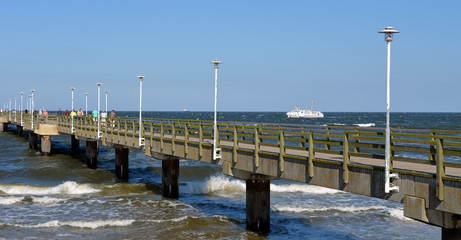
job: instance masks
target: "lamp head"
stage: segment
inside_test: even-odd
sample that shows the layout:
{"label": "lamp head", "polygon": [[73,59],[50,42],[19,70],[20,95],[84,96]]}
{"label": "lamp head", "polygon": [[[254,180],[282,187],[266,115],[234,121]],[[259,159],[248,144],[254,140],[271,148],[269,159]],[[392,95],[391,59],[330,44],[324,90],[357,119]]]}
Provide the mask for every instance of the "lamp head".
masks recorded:
{"label": "lamp head", "polygon": [[69,88],[73,91],[76,89],[73,87]]}
{"label": "lamp head", "polygon": [[100,82],[98,82],[97,85],[99,87],[103,84]]}
{"label": "lamp head", "polygon": [[221,60],[220,62],[219,59],[215,59],[211,62],[209,62],[214,64],[214,68],[217,69],[219,68],[219,64],[222,64]]}
{"label": "lamp head", "polygon": [[108,92],[108,90],[105,90],[106,95]]}
{"label": "lamp head", "polygon": [[139,80],[142,82],[144,77],[145,76],[141,74],[139,75],[138,76]]}
{"label": "lamp head", "polygon": [[399,31],[393,29],[393,27],[385,27],[385,29],[377,32],[380,33],[384,33],[385,35],[385,41],[390,42],[393,40],[393,34],[395,33],[399,33]]}
{"label": "lamp head", "polygon": [[23,92],[19,93],[21,94],[22,97],[24,93]]}

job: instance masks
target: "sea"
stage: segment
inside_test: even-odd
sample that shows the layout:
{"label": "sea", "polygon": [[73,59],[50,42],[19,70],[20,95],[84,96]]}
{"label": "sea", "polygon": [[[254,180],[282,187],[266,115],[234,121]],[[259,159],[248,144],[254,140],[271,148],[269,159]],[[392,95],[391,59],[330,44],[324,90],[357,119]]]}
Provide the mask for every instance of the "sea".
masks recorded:
{"label": "sea", "polygon": [[[0,239],[242,239],[439,239],[441,235],[440,228],[421,223],[404,217],[402,204],[287,180],[273,180],[270,185],[271,231],[263,235],[246,230],[245,182],[222,174],[222,167],[185,159],[180,161],[179,199],[163,198],[161,194],[161,161],[147,156],[142,150],[130,149],[129,158],[129,181],[116,180],[114,175],[115,157],[113,148],[100,146],[97,169],[90,169],[86,166],[84,141],[80,142],[80,153],[71,155],[70,136],[52,136],[52,156],[42,156],[39,152],[29,149],[27,140],[10,132],[0,132]],[[344,113],[326,112],[323,119],[287,119],[284,112],[218,112],[218,120],[223,121],[318,125],[335,124],[368,127],[385,127],[385,113]],[[450,129],[461,130],[461,113],[391,113],[391,128]],[[159,118],[212,120],[213,112],[144,112],[143,117]],[[137,116],[137,112],[116,112],[118,116]],[[10,125],[8,130],[13,130],[14,126]]]}

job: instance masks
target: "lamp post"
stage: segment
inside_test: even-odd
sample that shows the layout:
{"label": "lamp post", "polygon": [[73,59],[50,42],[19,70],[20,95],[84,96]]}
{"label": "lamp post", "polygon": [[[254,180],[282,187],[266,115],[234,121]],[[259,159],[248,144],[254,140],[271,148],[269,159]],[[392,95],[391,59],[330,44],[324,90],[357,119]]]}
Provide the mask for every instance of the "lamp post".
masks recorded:
{"label": "lamp post", "polygon": [[73,87],[69,88],[71,89],[71,97],[72,101],[71,110],[71,133],[73,134],[75,132],[74,127],[74,116],[72,116],[72,114],[74,111],[74,92],[75,88]]}
{"label": "lamp post", "polygon": [[19,93],[21,94],[21,103],[20,107],[21,117],[21,126],[23,126],[23,97],[24,93],[23,92]]}
{"label": "lamp post", "polygon": [[16,124],[17,122],[17,114],[16,116],[17,110],[17,99],[15,96],[14,101],[15,99],[14,113],[14,120]]}
{"label": "lamp post", "polygon": [[11,110],[12,112],[11,105],[11,98],[9,98],[9,108],[8,106],[9,114],[9,121],[11,121]]}
{"label": "lamp post", "polygon": [[97,130],[98,134],[98,138],[101,138],[100,125],[100,86],[103,84],[99,82],[97,83],[98,89],[98,118],[97,116],[98,120],[98,125]]}
{"label": "lamp post", "polygon": [[221,159],[221,148],[216,148],[217,142],[217,96],[217,83],[218,85],[217,79],[219,64],[223,64],[218,59],[214,59],[211,63],[215,64],[214,65],[215,73],[215,89],[214,108],[214,126],[213,149],[213,160]]}
{"label": "lamp post", "polygon": [[105,111],[107,115],[107,107],[108,109],[107,105],[108,107],[107,101],[108,97],[107,99],[108,95],[108,91],[106,89],[105,92]]}
{"label": "lamp post", "polygon": [[399,31],[393,29],[393,27],[385,27],[385,29],[377,32],[385,34],[385,40],[387,43],[387,96],[386,119],[385,142],[385,193],[389,193],[391,191],[398,191],[400,187],[396,186],[390,187],[390,178],[397,177],[397,174],[390,174],[390,151],[391,153],[390,144],[390,55],[391,43],[393,39],[393,33],[399,33]]}
{"label": "lamp post", "polygon": [[140,83],[140,94],[139,111],[139,145],[140,147],[144,145],[144,138],[142,138],[142,84],[144,76],[142,74],[138,75],[138,76]]}
{"label": "lamp post", "polygon": [[34,91],[33,89],[29,91],[31,91],[31,115],[32,113],[31,117],[32,115],[31,120],[31,128],[33,131],[34,127],[34,100],[33,98],[35,89]]}
{"label": "lamp post", "polygon": [[85,100],[86,104],[85,106],[86,112],[85,110],[85,115],[87,115],[87,101],[88,93],[85,93]]}

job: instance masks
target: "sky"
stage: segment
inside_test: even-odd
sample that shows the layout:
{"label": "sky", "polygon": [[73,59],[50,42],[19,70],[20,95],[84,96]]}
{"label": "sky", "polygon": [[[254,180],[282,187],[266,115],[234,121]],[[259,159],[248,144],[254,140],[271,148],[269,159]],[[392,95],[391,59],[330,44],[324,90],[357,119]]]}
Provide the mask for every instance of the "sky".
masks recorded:
{"label": "sky", "polygon": [[391,47],[391,112],[461,112],[461,12],[461,1],[347,1],[341,0],[309,1],[305,0],[225,1],[181,1],[101,1],[86,0],[72,1],[12,1],[0,0],[0,107],[11,98],[20,102],[20,91],[28,100],[31,88],[35,90],[36,107],[71,109],[71,87],[75,87],[74,98],[76,108],[85,108],[85,93],[88,92],[88,109],[97,107],[97,82],[101,82],[101,109],[105,106],[104,92],[108,90],[108,108],[118,111],[135,111],[139,109],[139,74],[145,75],[143,83],[143,111],[214,111],[214,70],[210,60],[219,59],[223,62],[218,71],[218,111],[290,111],[296,105],[306,109],[315,101],[314,109],[323,112],[384,112],[386,108],[386,77],[387,49],[383,34],[376,33],[389,25],[402,32],[395,35]]}

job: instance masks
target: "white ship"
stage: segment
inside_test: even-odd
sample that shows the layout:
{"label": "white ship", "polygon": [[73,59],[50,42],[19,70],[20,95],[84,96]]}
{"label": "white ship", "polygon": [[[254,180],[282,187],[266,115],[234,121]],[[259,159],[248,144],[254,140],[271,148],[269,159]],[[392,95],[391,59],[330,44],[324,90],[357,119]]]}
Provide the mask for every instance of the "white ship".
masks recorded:
{"label": "white ship", "polygon": [[317,111],[313,111],[313,108],[314,102],[312,102],[311,109],[312,110],[300,109],[295,105],[295,109],[292,111],[286,113],[288,118],[323,118],[324,116],[322,112]]}

